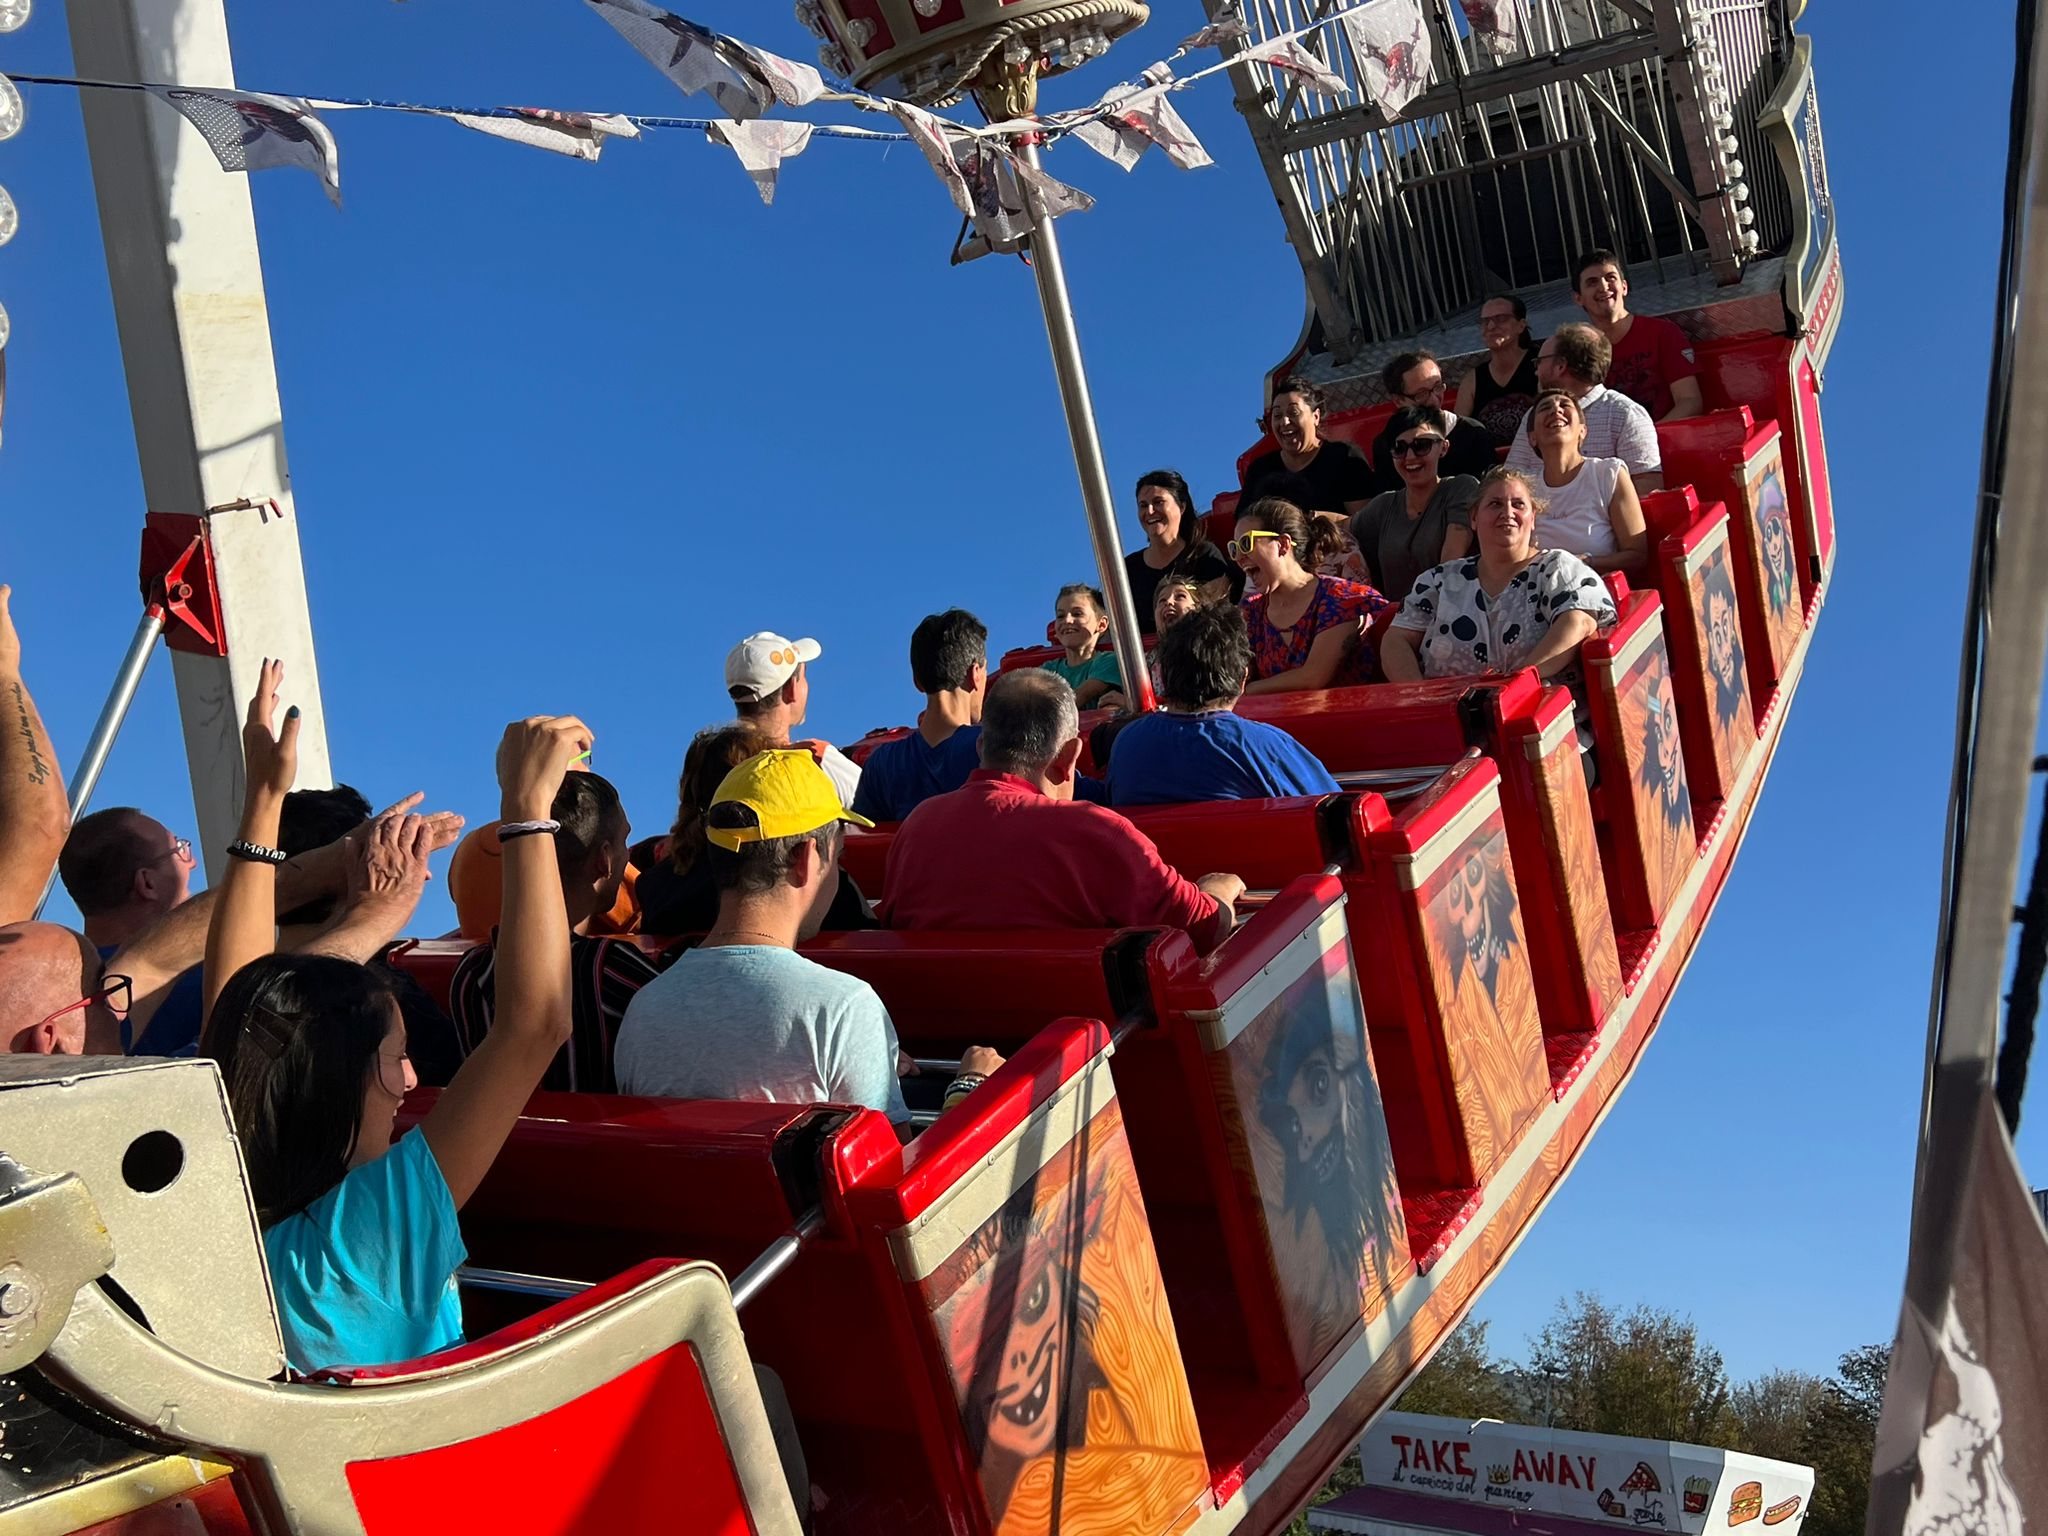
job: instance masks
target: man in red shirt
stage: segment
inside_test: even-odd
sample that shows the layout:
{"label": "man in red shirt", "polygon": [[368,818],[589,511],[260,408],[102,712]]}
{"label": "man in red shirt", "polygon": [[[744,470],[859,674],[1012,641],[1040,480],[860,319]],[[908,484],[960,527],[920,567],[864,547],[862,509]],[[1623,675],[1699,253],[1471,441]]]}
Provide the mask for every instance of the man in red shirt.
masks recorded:
{"label": "man in red shirt", "polygon": [[1635,400],[1659,422],[1701,415],[1704,405],[1692,340],[1669,318],[1633,314],[1626,306],[1630,286],[1619,258],[1609,250],[1594,250],[1579,259],[1574,299],[1613,346],[1613,358],[1606,380],[1608,387]]}
{"label": "man in red shirt", "polygon": [[1000,675],[987,689],[979,747],[981,767],[961,789],[923,801],[903,822],[890,851],[878,913],[887,927],[909,929],[1181,927],[1204,953],[1220,944],[1235,924],[1234,902],[1244,893],[1244,882],[1230,874],[1209,874],[1192,883],[1164,862],[1153,843],[1125,818],[1103,807],[1072,799],[1081,743],[1073,691],[1063,679],[1040,668]]}

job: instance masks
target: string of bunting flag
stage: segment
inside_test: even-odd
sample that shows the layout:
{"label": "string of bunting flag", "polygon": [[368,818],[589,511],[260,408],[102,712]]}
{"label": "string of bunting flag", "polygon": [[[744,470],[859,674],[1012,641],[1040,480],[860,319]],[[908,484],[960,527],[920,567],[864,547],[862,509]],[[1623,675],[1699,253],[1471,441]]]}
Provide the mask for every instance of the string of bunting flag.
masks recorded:
{"label": "string of bunting flag", "polygon": [[[1300,28],[1256,43],[1234,6],[1185,39],[1172,54],[1083,108],[972,126],[921,107],[829,80],[818,70],[692,22],[645,0],[584,0],[636,51],[685,94],[707,96],[728,117],[706,118],[501,107],[475,108],[267,93],[224,88],[19,74],[12,80],[38,86],[143,91],[165,101],[198,129],[224,171],[245,172],[295,165],[318,176],[332,201],[340,202],[339,151],[322,112],[374,110],[444,118],[485,134],[594,162],[608,140],[662,130],[691,130],[733,151],[765,203],[773,203],[780,168],[819,137],[916,144],[977,238],[968,253],[1018,249],[1036,220],[1088,209],[1094,199],[1022,159],[1013,141],[1026,135],[1041,143],[1071,136],[1127,171],[1153,146],[1181,170],[1205,167],[1214,161],[1167,98],[1223,71],[1249,63],[1266,65],[1325,95],[1348,95],[1351,87],[1306,40],[1332,25],[1346,29],[1364,86],[1390,122],[1427,83],[1428,58],[1422,0],[1354,0]],[[898,132],[768,116],[770,110],[836,102],[894,118]],[[1180,76],[1173,66],[1193,51],[1222,50],[1222,61]]]}

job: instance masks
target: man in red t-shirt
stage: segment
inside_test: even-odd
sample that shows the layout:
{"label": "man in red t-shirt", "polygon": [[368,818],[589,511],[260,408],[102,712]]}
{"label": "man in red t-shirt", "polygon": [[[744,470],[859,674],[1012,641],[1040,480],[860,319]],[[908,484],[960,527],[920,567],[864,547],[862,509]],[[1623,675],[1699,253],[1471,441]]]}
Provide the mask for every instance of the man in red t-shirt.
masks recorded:
{"label": "man in red t-shirt", "polygon": [[1579,260],[1574,299],[1613,346],[1613,358],[1606,379],[1608,387],[1637,401],[1659,422],[1701,415],[1704,405],[1692,340],[1673,321],[1660,317],[1633,314],[1626,306],[1629,286],[1621,261],[1612,251],[1593,250]]}
{"label": "man in red t-shirt", "polygon": [[1071,798],[1081,745],[1073,691],[1063,679],[1040,668],[1003,674],[987,688],[979,747],[981,767],[963,788],[924,801],[902,822],[889,854],[878,912],[886,926],[907,930],[1162,927],[1183,928],[1204,953],[1220,944],[1235,924],[1234,904],[1246,887],[1234,874],[1210,874],[1191,882],[1164,862],[1153,843],[1125,818],[1103,807]]}

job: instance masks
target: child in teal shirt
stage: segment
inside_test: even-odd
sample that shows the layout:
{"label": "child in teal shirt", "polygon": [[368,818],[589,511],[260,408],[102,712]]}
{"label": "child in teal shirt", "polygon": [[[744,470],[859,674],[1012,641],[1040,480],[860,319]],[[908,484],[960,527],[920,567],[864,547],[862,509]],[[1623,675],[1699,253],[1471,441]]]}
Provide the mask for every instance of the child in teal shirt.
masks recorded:
{"label": "child in teal shirt", "polygon": [[1101,592],[1086,584],[1070,584],[1059,591],[1055,606],[1054,635],[1065,651],[1065,657],[1044,663],[1043,669],[1055,672],[1073,687],[1078,707],[1085,710],[1103,703],[1106,695],[1123,691],[1123,677],[1117,657],[1100,646],[1109,626],[1106,602]]}

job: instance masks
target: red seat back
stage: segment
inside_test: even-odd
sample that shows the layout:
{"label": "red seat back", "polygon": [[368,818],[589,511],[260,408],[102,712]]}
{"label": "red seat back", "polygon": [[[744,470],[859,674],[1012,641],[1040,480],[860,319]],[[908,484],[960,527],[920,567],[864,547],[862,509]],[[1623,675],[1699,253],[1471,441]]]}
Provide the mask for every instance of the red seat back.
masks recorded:
{"label": "red seat back", "polygon": [[1652,547],[1653,572],[1663,601],[1669,658],[1684,734],[1686,762],[1696,828],[1703,834],[1711,817],[1736,788],[1738,777],[1757,742],[1757,721],[1743,645],[1741,618],[1727,508],[1718,503],[1700,506],[1691,487],[1646,497],[1665,532]]}

